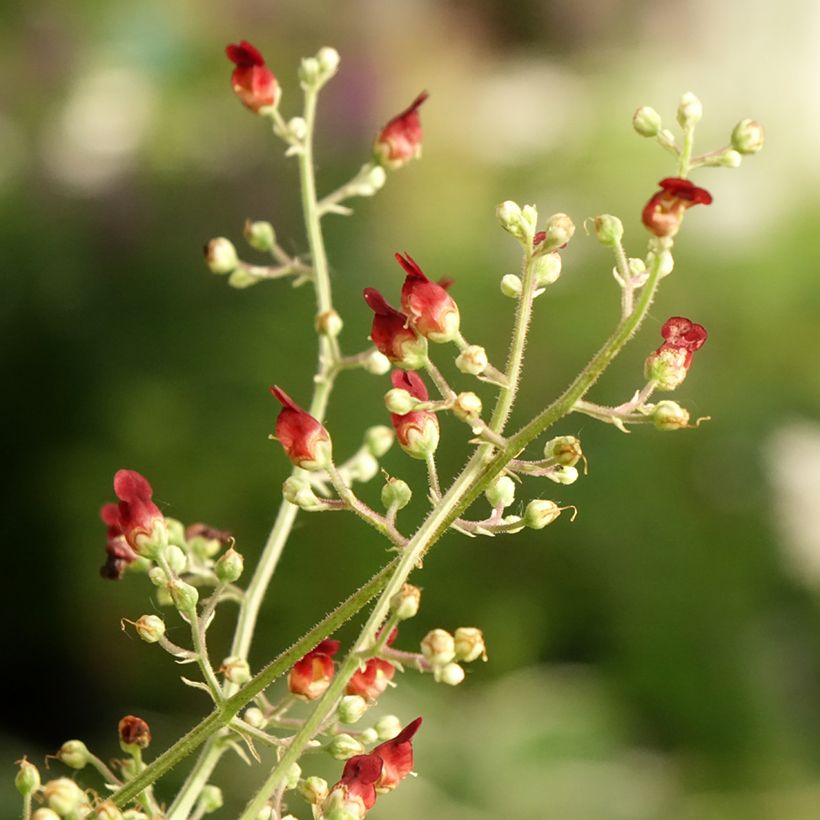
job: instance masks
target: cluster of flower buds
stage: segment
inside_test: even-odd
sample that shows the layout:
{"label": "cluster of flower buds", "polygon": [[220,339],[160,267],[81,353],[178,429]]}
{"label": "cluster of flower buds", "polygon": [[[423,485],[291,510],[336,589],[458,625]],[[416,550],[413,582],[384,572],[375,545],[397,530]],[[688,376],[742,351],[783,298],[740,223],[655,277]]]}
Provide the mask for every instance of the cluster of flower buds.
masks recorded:
{"label": "cluster of flower buds", "polygon": [[461,663],[469,663],[479,659],[487,661],[486,648],[482,631],[474,627],[460,627],[452,634],[445,630],[439,628],[429,631],[421,641],[421,653],[433,674],[436,681],[454,686],[460,684],[465,679],[465,673]]}
{"label": "cluster of flower buds", "polygon": [[706,343],[707,333],[704,327],[684,317],[670,317],[661,328],[661,334],[665,341],[656,351],[647,358],[645,365],[646,376],[655,382],[657,389],[667,391],[675,390],[684,380],[692,361],[693,353]]}

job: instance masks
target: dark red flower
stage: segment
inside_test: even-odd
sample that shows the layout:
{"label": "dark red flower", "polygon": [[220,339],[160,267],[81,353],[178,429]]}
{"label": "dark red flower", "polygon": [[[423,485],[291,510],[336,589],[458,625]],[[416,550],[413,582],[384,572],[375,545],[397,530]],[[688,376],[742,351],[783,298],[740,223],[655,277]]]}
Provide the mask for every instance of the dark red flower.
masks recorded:
{"label": "dark red flower", "polygon": [[374,701],[385,691],[395,674],[395,667],[389,662],[380,658],[371,658],[367,661],[364,669],[358,669],[349,680],[345,690],[347,695],[358,695],[370,702]]}
{"label": "dark red flower", "polygon": [[379,162],[388,168],[395,169],[400,167],[408,162],[421,156],[422,140],[423,134],[418,109],[428,97],[428,93],[424,90],[407,109],[389,121],[376,138],[374,145],[374,152]]}
{"label": "dark red flower", "polygon": [[275,432],[276,437],[282,445],[288,457],[293,464],[307,470],[316,470],[323,469],[329,461],[331,452],[331,443],[329,433],[320,422],[300,407],[278,386],[274,386],[269,389],[283,406],[277,418]]}
{"label": "dark red flower", "polygon": [[261,53],[247,41],[243,40],[237,45],[232,43],[226,47],[226,55],[236,66],[231,76],[233,89],[244,105],[255,112],[265,107],[275,106],[278,102],[281,90],[274,75],[266,65]]}
{"label": "dark red flower", "polygon": [[[439,423],[435,413],[427,410],[416,410],[403,415],[391,413],[391,421],[401,448],[414,458],[424,459],[437,448],[439,437]],[[405,390],[420,401],[428,401],[427,388],[419,375],[413,371],[394,370],[391,376],[393,387]]]}
{"label": "dark red flower", "polygon": [[149,725],[142,719],[132,715],[127,715],[119,721],[118,728],[120,741],[123,746],[129,746],[144,749],[150,745],[151,741],[151,734]]}
{"label": "dark red flower", "polygon": [[422,722],[422,718],[418,717],[404,728],[396,737],[381,744],[373,749],[372,755],[377,755],[382,759],[383,763],[381,774],[375,785],[377,791],[381,793],[393,790],[413,769],[413,754],[412,739]]}
{"label": "dark red flower", "polygon": [[693,352],[701,348],[706,341],[708,336],[706,329],[702,325],[694,323],[685,317],[670,317],[661,328],[661,334],[665,341],[657,352],[665,348],[675,348],[687,350],[685,365],[688,369],[691,362]]}
{"label": "dark red flower", "polygon": [[345,764],[341,778],[331,789],[325,806],[335,804],[339,796],[342,802],[352,802],[358,804],[357,811],[360,817],[364,817],[365,813],[375,805],[377,796],[375,785],[382,773],[383,761],[379,755],[371,753],[366,755],[357,755],[348,759]]}
{"label": "dark red flower", "polygon": [[710,205],[713,197],[704,189],[697,187],[687,179],[671,177],[660,181],[661,190],[654,194],[643,209],[642,220],[646,227],[654,234],[661,237],[674,235],[678,230],[684,211],[696,204]]}
{"label": "dark red flower", "polygon": [[684,317],[670,317],[661,328],[661,334],[665,341],[646,359],[645,370],[647,377],[655,380],[658,390],[673,390],[684,381],[691,363],[694,351],[698,350],[706,342],[708,334],[704,327]]}
{"label": "dark red flower", "polygon": [[108,527],[106,548],[110,557],[103,569],[104,577],[116,577],[115,572],[125,567],[117,561],[129,563],[140,553],[140,547],[153,536],[155,527],[164,521],[164,517],[152,500],[152,489],[148,481],[140,474],[134,471],[121,469],[114,476],[114,491],[119,500],[118,504],[105,504],[100,512],[101,518]]}
{"label": "dark red flower", "polygon": [[289,692],[303,699],[310,701],[319,698],[327,689],[334,675],[334,666],[332,658],[338,651],[340,647],[340,641],[328,639],[321,642],[294,665],[289,673],[288,684]]}
{"label": "dark red flower", "polygon": [[374,344],[390,361],[412,370],[422,367],[426,360],[426,343],[409,324],[408,317],[391,306],[377,289],[366,288],[363,293],[365,301],[374,313],[370,337]]}
{"label": "dark red flower", "polygon": [[119,506],[115,503],[107,503],[100,509],[100,518],[107,527],[106,550],[107,556],[105,564],[100,568],[100,573],[105,579],[120,580],[127,566],[136,559],[137,555],[127,542],[120,528]]}
{"label": "dark red flower", "polygon": [[396,252],[395,257],[407,274],[402,290],[401,305],[411,324],[420,334],[434,342],[445,343],[453,340],[458,335],[460,320],[458,307],[446,289],[453,280],[444,280],[445,284],[438,284],[429,280],[409,254],[403,256]]}

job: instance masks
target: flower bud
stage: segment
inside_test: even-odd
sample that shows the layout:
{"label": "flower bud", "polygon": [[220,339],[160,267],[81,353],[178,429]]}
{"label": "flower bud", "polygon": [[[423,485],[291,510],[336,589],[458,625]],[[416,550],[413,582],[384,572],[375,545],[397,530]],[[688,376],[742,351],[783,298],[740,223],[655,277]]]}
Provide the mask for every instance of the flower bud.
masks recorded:
{"label": "flower bud", "polygon": [[262,710],[257,707],[248,707],[243,714],[243,720],[254,728],[262,729],[267,725],[267,721]]}
{"label": "flower bud", "polygon": [[406,274],[401,293],[401,306],[411,325],[420,335],[436,343],[444,343],[451,342],[459,336],[460,316],[458,306],[448,292],[453,280],[443,279],[438,282],[431,281],[411,256],[406,251],[404,255],[396,253],[395,257]]}
{"label": "flower bud", "polygon": [[189,614],[195,612],[199,597],[198,590],[193,586],[179,579],[174,579],[169,582],[166,588],[170,595],[173,603],[177,610],[184,614]]}
{"label": "flower bud", "polygon": [[321,71],[318,59],[311,57],[302,58],[298,76],[304,87],[314,86],[319,78]]}
{"label": "flower bud", "polygon": [[237,268],[239,261],[235,247],[231,241],[224,237],[221,237],[210,240],[205,246],[204,251],[206,262],[212,273],[219,274],[229,274]]}
{"label": "flower bud", "polygon": [[271,223],[266,221],[252,221],[246,220],[243,232],[248,244],[253,248],[261,252],[269,252],[274,248],[276,241],[275,231]]}
{"label": "flower bud", "polygon": [[374,375],[383,375],[390,371],[391,365],[390,360],[383,353],[378,350],[374,350],[367,356],[362,365],[363,369]]}
{"label": "flower bud", "polygon": [[674,401],[668,400],[662,400],[656,404],[652,413],[652,418],[656,429],[664,431],[682,429],[688,427],[690,416],[687,410]]}
{"label": "flower bud", "polygon": [[369,745],[376,742],[378,739],[378,734],[374,728],[370,727],[359,733],[359,737],[361,741],[364,745]]}
{"label": "flower bud", "polygon": [[151,734],[149,726],[144,720],[132,715],[128,715],[121,719],[118,725],[120,744],[123,751],[127,753],[131,753],[137,749],[145,749],[151,744]]}
{"label": "flower bud", "polygon": [[654,109],[648,106],[642,106],[636,110],[633,116],[632,122],[634,130],[640,135],[644,137],[653,137],[657,136],[661,128],[662,122],[659,113]]}
{"label": "flower bud", "polygon": [[483,661],[487,661],[487,656],[483,633],[481,630],[473,627],[462,627],[457,629],[454,634],[455,648],[455,658],[459,661],[469,663],[481,658]]}
{"label": "flower bud", "polygon": [[273,807],[270,803],[268,803],[261,808],[254,819],[255,820],[276,820]]}
{"label": "flower bud", "polygon": [[515,495],[515,483],[511,477],[506,475],[501,475],[489,486],[485,492],[485,497],[490,505],[494,508],[498,506],[507,507],[511,505],[514,501]]}
{"label": "flower bud", "polygon": [[327,798],[328,790],[328,785],[327,781],[320,777],[310,776],[300,783],[297,788],[299,792],[306,801],[312,805],[316,805],[323,802]]}
{"label": "flower bud", "polygon": [[496,209],[496,215],[503,229],[521,241],[529,242],[532,235],[532,227],[527,219],[524,215],[521,208],[517,203],[508,200],[499,204]]}
{"label": "flower bud", "polygon": [[271,392],[282,406],[276,421],[276,436],[289,459],[294,465],[310,471],[322,470],[330,463],[332,455],[332,447],[329,433],[320,422],[300,407],[278,386],[272,386]]}
{"label": "flower bud", "polygon": [[123,820],[151,820],[146,814],[136,809],[130,809],[125,812],[123,816]]}
{"label": "flower bud", "polygon": [[43,807],[36,810],[31,816],[31,820],[60,820],[60,815],[53,811],[52,809]]}
{"label": "flower bud", "polygon": [[556,252],[552,252],[539,256],[533,261],[535,281],[538,287],[544,287],[553,283],[558,280],[562,267],[562,262],[560,254]]}
{"label": "flower bud", "polygon": [[236,581],[241,577],[244,566],[244,556],[231,546],[217,561],[214,568],[216,575],[220,582],[225,583],[232,583]]}
{"label": "flower bud", "polygon": [[687,362],[687,350],[680,348],[663,347],[646,358],[645,367],[646,378],[656,381],[658,390],[667,391],[675,390],[685,379],[688,371]]}
{"label": "flower bud", "polygon": [[285,774],[284,786],[286,790],[292,790],[296,788],[301,777],[302,771],[301,767],[298,763],[294,762],[288,768]]}
{"label": "flower bud", "polygon": [[364,483],[368,482],[378,474],[379,470],[379,464],[376,458],[367,450],[363,450],[358,452],[352,460],[346,465],[346,469],[351,481],[356,481]]}
{"label": "flower bud", "polygon": [[202,790],[199,798],[197,802],[197,810],[202,814],[209,814],[214,812],[223,806],[224,802],[222,792],[220,788],[211,784],[207,784]]}
{"label": "flower bud", "polygon": [[373,728],[377,733],[378,738],[383,741],[391,740],[397,736],[402,730],[402,724],[399,718],[395,715],[385,715],[377,721]]}
{"label": "flower bud", "polygon": [[168,583],[168,577],[164,570],[161,567],[155,566],[148,571],[148,577],[152,584],[157,587],[165,587]]}
{"label": "flower bud", "polygon": [[213,558],[223,547],[231,542],[231,534],[225,531],[219,530],[209,525],[200,522],[189,525],[186,529],[185,534],[187,541],[187,548],[190,553],[203,560]]}
{"label": "flower bud", "polygon": [[574,224],[569,216],[563,213],[552,214],[547,223],[544,230],[534,237],[537,253],[542,254],[554,251],[566,245],[573,236],[575,229]]}
{"label": "flower bud", "polygon": [[283,496],[285,500],[305,510],[311,510],[316,508],[320,503],[311,486],[308,480],[294,476],[290,476],[283,484]]}
{"label": "flower bud", "polygon": [[375,165],[371,162],[367,162],[360,170],[356,177],[349,183],[351,195],[366,197],[374,196],[385,185],[387,176],[384,168],[380,165]]}
{"label": "flower bud", "polygon": [[701,120],[703,115],[703,108],[699,99],[692,92],[686,92],[681,99],[677,111],[677,120],[682,128],[691,128]]}
{"label": "flower bud", "polygon": [[455,656],[455,645],[453,635],[442,629],[432,629],[424,638],[421,643],[421,651],[425,658],[434,666],[442,666],[452,661]]}
{"label": "flower bud", "polygon": [[398,620],[406,620],[416,616],[420,605],[421,590],[417,587],[406,582],[399,591],[390,599],[390,608]]}
{"label": "flower bud", "polygon": [[548,459],[553,459],[560,465],[574,467],[583,456],[580,440],[576,437],[567,435],[553,438],[546,442],[544,449],[544,456]]}
{"label": "flower bud", "polygon": [[578,470],[573,466],[558,465],[548,472],[546,476],[556,483],[564,485],[568,485],[572,484],[578,479],[579,475]]}
{"label": "flower bud", "polygon": [[62,745],[56,755],[59,760],[70,768],[78,770],[82,769],[88,764],[90,756],[88,749],[83,741],[74,739],[67,741]]}
{"label": "flower bud", "polygon": [[88,800],[82,789],[72,780],[68,778],[60,778],[46,782],[43,788],[45,799],[51,809],[61,816],[78,814],[80,810],[88,806]]}
{"label": "flower bud", "polygon": [[523,520],[526,527],[538,530],[542,529],[553,522],[559,517],[561,510],[555,502],[544,499],[536,499],[529,502],[526,508]]}
{"label": "flower bud", "polygon": [[758,152],[763,148],[765,139],[764,131],[762,126],[759,122],[749,119],[744,119],[737,124],[734,129],[731,136],[731,143],[733,148],[741,154],[753,154]]}
{"label": "flower bud", "polygon": [[345,733],[341,733],[334,736],[327,747],[327,751],[334,759],[341,760],[345,760],[356,755],[364,753],[364,747],[360,742],[350,735]]}
{"label": "flower bud", "polygon": [[316,315],[315,326],[317,334],[334,338],[339,336],[343,327],[343,322],[337,311],[332,309]]}
{"label": "flower bud", "polygon": [[473,424],[479,420],[482,412],[482,403],[479,397],[474,392],[466,391],[458,394],[453,405],[452,410],[455,416],[461,420]]}
{"label": "flower bud", "polygon": [[522,290],[522,283],[520,278],[514,274],[507,274],[501,278],[501,293],[509,298],[516,299],[520,297]]}
{"label": "flower bud", "polygon": [[165,559],[173,572],[178,575],[183,573],[187,567],[188,561],[187,557],[181,548],[172,544],[165,547]]}
{"label": "flower bud", "polygon": [[37,766],[23,758],[19,763],[19,769],[15,777],[15,786],[20,794],[25,797],[34,793],[39,789],[41,782],[40,774]]}
{"label": "flower bud", "polygon": [[255,285],[262,281],[260,277],[253,274],[247,267],[238,267],[228,276],[228,285],[235,289],[245,289]]}
{"label": "flower bud", "polygon": [[727,167],[734,168],[739,167],[742,163],[742,158],[741,153],[733,149],[726,149],[718,155],[716,164],[721,167]]}
{"label": "flower bud", "polygon": [[367,701],[362,697],[358,695],[346,695],[341,700],[338,707],[338,719],[345,724],[352,724],[358,721],[364,714],[367,710],[368,706]]}
{"label": "flower bud", "polygon": [[593,221],[595,235],[597,240],[606,247],[614,247],[620,244],[623,236],[624,229],[621,220],[614,216],[609,214],[604,214],[595,217]]}
{"label": "flower bud", "polygon": [[92,816],[94,820],[124,820],[123,815],[117,807],[110,801],[106,801],[96,807]]}
{"label": "flower bud", "polygon": [[480,375],[487,367],[489,362],[485,349],[478,345],[468,345],[459,355],[455,361],[456,366],[460,372],[472,375]]}
{"label": "flower bud", "polygon": [[229,682],[241,686],[249,680],[251,676],[249,664],[246,659],[236,656],[230,656],[225,658],[219,670]]}
{"label": "flower bud", "polygon": [[406,415],[416,408],[419,403],[407,390],[399,388],[392,388],[384,395],[384,401],[386,409],[391,413],[401,415]]}
{"label": "flower bud", "polygon": [[182,548],[186,547],[185,527],[179,520],[165,516],[165,524],[167,533],[168,543]]}
{"label": "flower bud", "polygon": [[[628,266],[631,284],[635,287],[642,287],[648,279],[649,275],[645,263],[643,259],[630,257],[628,260]],[[674,266],[672,256],[667,250],[662,253],[672,261],[672,266]],[[666,259],[662,259],[661,266],[661,276],[668,275],[663,273],[663,266]],[[671,273],[671,269],[667,272]]]}
{"label": "flower bud", "polygon": [[265,110],[275,108],[281,96],[281,88],[260,52],[248,42],[243,40],[238,44],[227,45],[226,55],[236,66],[230,78],[234,91],[245,106],[256,113],[265,113]]}
{"label": "flower bud", "polygon": [[376,425],[369,428],[365,431],[364,443],[369,453],[376,458],[380,458],[386,454],[391,448],[395,438],[393,431],[388,427],[384,425]]}
{"label": "flower bud", "polygon": [[427,99],[428,95],[426,91],[418,95],[409,107],[391,119],[379,133],[374,143],[373,150],[375,161],[391,170],[398,169],[410,161],[421,157],[423,133],[418,109]]}
{"label": "flower bud", "polygon": [[463,668],[458,663],[449,663],[444,666],[434,670],[434,677],[436,681],[452,686],[456,686],[463,682],[465,675]]}
{"label": "flower bud", "polygon": [[331,47],[322,47],[318,52],[316,56],[320,71],[323,79],[328,79],[335,74],[340,63],[340,56],[337,50]]}
{"label": "flower bud", "polygon": [[389,477],[381,491],[381,498],[383,506],[387,509],[394,505],[398,511],[408,505],[412,497],[412,491],[408,484],[401,479]]}
{"label": "flower bud", "polygon": [[305,139],[307,132],[307,125],[305,120],[301,116],[297,116],[290,119],[287,123],[287,129],[290,136],[297,142],[301,142]]}

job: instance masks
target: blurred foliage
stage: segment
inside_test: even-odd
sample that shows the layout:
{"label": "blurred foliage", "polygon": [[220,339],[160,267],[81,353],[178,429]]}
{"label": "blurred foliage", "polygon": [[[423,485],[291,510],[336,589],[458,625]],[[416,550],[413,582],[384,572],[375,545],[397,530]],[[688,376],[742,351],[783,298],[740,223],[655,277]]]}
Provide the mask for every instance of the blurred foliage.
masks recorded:
{"label": "blurred foliage", "polygon": [[[104,541],[97,514],[117,467],[145,472],[167,514],[230,529],[252,567],[274,515],[287,465],[268,440],[277,410],[265,388],[275,380],[301,401],[308,395],[314,357],[312,293],[277,282],[236,293],[204,269],[198,250],[213,235],[240,239],[245,216],[271,219],[288,251],[304,252],[294,169],[270,135],[231,95],[223,44],[246,36],[262,49],[283,84],[285,114],[297,114],[297,59],[331,43],[343,56],[341,72],[323,96],[319,184],[330,191],[359,167],[379,126],[426,87],[424,160],[392,175],[380,196],[357,204],[353,218],[328,217],[326,231],[346,351],[364,347],[370,323],[360,289],[373,284],[395,298],[401,279],[391,253],[407,248],[431,275],[453,275],[466,335],[503,360],[512,305],[498,294],[498,280],[517,266],[516,249],[495,225],[494,204],[507,197],[582,219],[601,211],[623,216],[630,253],[643,253],[640,209],[660,177],[672,172],[667,155],[631,133],[630,114],[639,104],[654,104],[670,123],[681,92],[698,92],[707,111],[699,135],[703,149],[722,145],[736,121],[750,115],[766,123],[769,145],[740,169],[698,172],[716,204],[690,213],[678,244],[677,266],[636,340],[594,390],[592,400],[618,404],[640,383],[642,362],[667,315],[689,315],[709,328],[710,340],[676,399],[712,422],[673,436],[639,428],[629,437],[579,416],[566,419],[556,431],[582,435],[591,473],[570,488],[525,484],[521,498],[545,494],[581,509],[574,525],[565,516],[546,531],[486,541],[447,535],[416,579],[425,588],[422,614],[402,631],[408,648],[431,626],[480,625],[492,656],[460,690],[409,681],[382,705],[406,718],[427,716],[416,747],[420,776],[391,796],[390,817],[810,818],[820,806],[820,612],[812,589],[785,576],[765,445],[774,432],[796,420],[820,421],[818,218],[817,6],[798,0],[787,17],[765,2],[569,2],[386,2],[354,0],[344,12],[319,1],[222,5],[199,0],[113,4],[39,2],[15,6],[0,34],[0,236],[5,256],[1,313],[8,415],[5,449],[6,639],[5,760],[40,757],[79,734],[104,757],[116,754],[115,722],[129,711],[150,720],[159,751],[205,712],[206,701],[178,684],[178,671],[160,652],[121,633],[119,619],[155,610],[146,583],[136,577],[114,586],[98,579]],[[580,231],[564,256],[563,278],[537,304],[525,386],[515,418],[522,422],[567,383],[617,321],[617,294],[607,253]],[[302,515],[264,611],[251,658],[257,665],[277,652],[384,561],[383,545],[350,516],[326,522]],[[340,380],[328,422],[338,453],[357,446],[363,425],[384,422],[384,381],[358,372]],[[440,470],[454,474],[467,453],[463,426],[445,423]],[[228,606],[213,629],[214,657],[224,650],[232,627]],[[423,478],[398,451],[384,461],[390,473]],[[18,811],[10,765],[0,801],[4,815]],[[256,774],[235,768],[249,791]],[[424,513],[420,491],[409,515]]]}

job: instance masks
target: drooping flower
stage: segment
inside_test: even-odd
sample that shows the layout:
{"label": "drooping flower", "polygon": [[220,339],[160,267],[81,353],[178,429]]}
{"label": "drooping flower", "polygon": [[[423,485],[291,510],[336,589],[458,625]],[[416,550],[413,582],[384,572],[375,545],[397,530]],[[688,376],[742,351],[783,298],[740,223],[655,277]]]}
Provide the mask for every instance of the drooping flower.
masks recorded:
{"label": "drooping flower", "polygon": [[684,211],[696,204],[710,205],[713,197],[705,189],[697,187],[689,180],[671,176],[660,181],[661,190],[654,194],[643,209],[642,220],[645,226],[655,235],[661,237],[674,235],[678,230]]}
{"label": "drooping flower", "polygon": [[321,642],[294,665],[289,673],[288,686],[290,692],[300,698],[309,701],[319,698],[327,689],[334,676],[334,666],[332,658],[338,651],[340,647],[340,641],[327,639]]}
{"label": "drooping flower", "polygon": [[658,390],[673,390],[683,382],[691,364],[693,353],[705,344],[708,334],[704,327],[684,317],[670,317],[661,328],[661,334],[665,341],[656,351],[647,358],[645,366],[646,375],[657,382]]}
{"label": "drooping flower", "polygon": [[370,658],[366,663],[365,668],[357,670],[347,684],[345,692],[349,695],[358,695],[370,702],[375,701],[385,691],[395,674],[395,667],[389,662],[380,658]]}
{"label": "drooping flower", "polygon": [[408,108],[393,118],[386,124],[377,137],[374,144],[374,153],[377,159],[381,164],[390,169],[397,169],[408,162],[421,156],[423,134],[418,109],[428,97],[428,92],[421,92]]}
{"label": "drooping flower", "polygon": [[138,557],[126,540],[120,528],[119,509],[117,503],[107,503],[100,509],[100,518],[107,527],[107,535],[105,548],[107,555],[105,564],[100,568],[100,573],[103,578],[114,580],[120,580],[128,565],[132,563]]}
{"label": "drooping flower", "polygon": [[405,252],[404,256],[396,252],[395,257],[407,274],[401,293],[401,305],[411,324],[421,335],[434,342],[441,343],[451,342],[458,335],[460,322],[459,309],[447,290],[452,280],[444,280],[441,284],[430,281],[409,254]]}
{"label": "drooping flower", "polygon": [[365,301],[374,313],[370,337],[377,349],[392,362],[410,370],[415,370],[423,367],[427,359],[427,344],[425,339],[419,336],[413,328],[409,326],[409,320],[407,316],[391,306],[377,289],[366,288],[363,293]]}
{"label": "drooping flower", "polygon": [[331,789],[323,807],[323,815],[329,819],[335,816],[364,818],[366,814],[375,804],[377,796],[375,785],[382,773],[383,761],[379,755],[372,753],[370,754],[353,756],[346,761],[341,778]]}
{"label": "drooping flower", "polygon": [[372,754],[379,756],[383,763],[381,774],[375,785],[377,792],[382,793],[392,790],[413,770],[413,754],[412,739],[422,723],[422,718],[418,717],[404,728],[396,737],[381,744],[373,749]]}
{"label": "drooping flower", "polygon": [[[424,459],[436,450],[439,439],[439,423],[435,413],[428,410],[415,410],[403,415],[391,413],[391,421],[396,432],[397,440],[404,451],[413,458]],[[405,390],[421,402],[429,399],[426,386],[420,376],[413,371],[394,370],[391,377],[394,388]]]}
{"label": "drooping flower", "polygon": [[277,106],[281,93],[281,89],[275,76],[267,66],[261,53],[245,39],[238,44],[229,44],[226,48],[226,54],[236,67],[232,73],[231,80],[234,91],[245,106],[255,112],[259,112],[261,108]]}
{"label": "drooping flower", "polygon": [[278,386],[274,386],[269,389],[283,406],[277,418],[275,433],[291,463],[306,470],[321,470],[329,463],[331,455],[331,442],[329,433],[320,422],[300,407]]}

